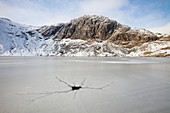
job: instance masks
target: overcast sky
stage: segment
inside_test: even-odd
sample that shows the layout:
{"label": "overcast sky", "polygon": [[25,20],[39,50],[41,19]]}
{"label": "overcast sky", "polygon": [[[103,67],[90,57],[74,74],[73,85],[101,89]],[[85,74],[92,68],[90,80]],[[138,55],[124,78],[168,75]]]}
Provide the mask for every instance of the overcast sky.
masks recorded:
{"label": "overcast sky", "polygon": [[5,17],[10,19],[13,21],[24,24],[35,25],[56,24],[56,23],[67,22],[71,20],[72,19],[85,15],[100,15],[108,17],[111,19],[116,20],[121,23],[132,27],[139,28],[145,28],[156,32],[160,32],[170,34],[170,0],[0,0],[0,17]]}

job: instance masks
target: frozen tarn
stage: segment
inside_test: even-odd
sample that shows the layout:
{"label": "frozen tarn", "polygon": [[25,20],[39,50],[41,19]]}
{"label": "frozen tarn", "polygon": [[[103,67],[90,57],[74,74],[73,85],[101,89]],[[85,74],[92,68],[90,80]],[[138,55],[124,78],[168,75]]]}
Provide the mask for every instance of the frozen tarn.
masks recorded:
{"label": "frozen tarn", "polygon": [[[130,58],[90,57],[30,57],[0,57],[0,63],[7,63],[4,65],[0,65],[0,113],[169,113],[170,109],[170,62],[169,58]],[[160,62],[156,64],[143,64],[135,65],[127,64],[125,65],[121,64],[95,63],[71,62],[70,60],[97,61],[95,62],[105,61],[109,62],[116,61],[121,61],[119,62],[128,61],[149,61]],[[94,88],[100,88],[99,90],[84,89],[83,89],[78,86],[88,86]],[[103,86],[111,83],[114,82],[110,86],[106,87],[102,90],[100,90]],[[44,95],[44,92],[46,97],[40,99],[36,99]],[[71,85],[70,86],[64,85],[64,81]],[[67,93],[61,93],[68,90],[72,90]],[[61,79],[54,79],[58,76]],[[14,64],[6,64],[11,62]],[[84,80],[84,85],[81,85]],[[19,94],[25,94],[27,95],[18,95]],[[46,96],[48,94],[51,96]],[[83,79],[86,78],[86,81]],[[76,97],[74,98],[75,93]],[[53,93],[54,95],[50,95]],[[30,102],[34,100],[34,102]]]}
{"label": "frozen tarn", "polygon": [[110,64],[153,64],[158,63],[160,62],[150,61],[136,60],[129,60],[125,61],[127,60],[123,61],[103,61],[105,60],[101,61],[97,61],[87,60],[71,60],[69,61],[74,62],[87,63],[97,63]]}

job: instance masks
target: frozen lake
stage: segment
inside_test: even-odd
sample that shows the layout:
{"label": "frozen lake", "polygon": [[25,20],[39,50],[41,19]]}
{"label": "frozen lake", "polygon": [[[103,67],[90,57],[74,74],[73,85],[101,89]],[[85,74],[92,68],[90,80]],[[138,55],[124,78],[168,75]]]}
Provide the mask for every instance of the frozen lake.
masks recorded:
{"label": "frozen lake", "polygon": [[[170,113],[170,58],[117,58],[73,57],[0,57],[0,113]],[[55,78],[58,77],[63,80],[72,85],[79,85],[84,81],[83,87],[99,88],[105,86],[103,89],[97,89],[81,88],[77,91],[61,92],[70,90],[69,86]],[[50,94],[50,92],[55,92],[57,93]]]}

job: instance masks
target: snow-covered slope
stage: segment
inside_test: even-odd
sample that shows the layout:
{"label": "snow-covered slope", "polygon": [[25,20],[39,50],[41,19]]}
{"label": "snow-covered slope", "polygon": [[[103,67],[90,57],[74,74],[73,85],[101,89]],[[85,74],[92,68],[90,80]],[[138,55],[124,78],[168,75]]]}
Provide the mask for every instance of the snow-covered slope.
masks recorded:
{"label": "snow-covered slope", "polygon": [[54,55],[55,51],[54,50],[55,41],[51,39],[44,39],[42,35],[36,31],[37,28],[32,26],[20,25],[22,24],[15,23],[7,19],[3,18],[1,18],[0,21],[0,55],[5,56],[25,56],[42,55]]}
{"label": "snow-covered slope", "polygon": [[96,16],[85,16],[75,19],[68,23],[64,24],[63,23],[56,25],[39,27],[23,25],[13,22],[11,20],[4,18],[0,18],[0,56],[60,56],[122,56],[170,56],[170,41],[169,37],[164,38],[162,34],[155,34],[147,30],[143,29],[131,29],[130,27],[120,24],[115,21],[110,20],[107,18]]}

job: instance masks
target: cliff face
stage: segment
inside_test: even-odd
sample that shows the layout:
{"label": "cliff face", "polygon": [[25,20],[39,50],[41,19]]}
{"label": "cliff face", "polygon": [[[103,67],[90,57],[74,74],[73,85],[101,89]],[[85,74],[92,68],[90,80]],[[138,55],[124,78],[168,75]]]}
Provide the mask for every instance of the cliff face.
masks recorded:
{"label": "cliff face", "polygon": [[121,24],[116,21],[112,20],[109,19],[109,18],[101,16],[84,16],[77,19],[71,20],[69,23],[65,24],[60,24],[57,26],[53,26],[45,27],[45,29],[44,30],[40,30],[43,36],[46,37],[53,35],[54,35],[54,39],[58,40],[70,38],[68,39],[77,39],[88,40],[101,41],[108,40],[113,43],[121,45],[127,45],[123,47],[130,47],[130,48],[143,43],[158,40],[160,37],[149,31],[144,29],[132,29],[129,27]]}
{"label": "cliff face", "polygon": [[60,26],[62,27],[57,26],[53,27],[55,26],[48,27],[47,29],[41,31],[41,32],[45,37],[49,35],[45,35],[47,34],[54,35],[54,32],[50,32],[53,31],[55,31],[55,36],[54,38],[59,40],[68,38],[72,39],[76,39],[89,40],[87,39],[94,40],[99,40],[97,39],[103,40],[107,40],[110,36],[111,38],[112,33],[117,29],[122,26],[122,25],[115,21],[109,19],[105,17],[99,16],[84,16],[77,19],[72,20],[68,23],[64,25]]}
{"label": "cliff face", "polygon": [[97,16],[85,16],[72,20],[67,23],[63,23],[56,25],[37,27],[32,27],[24,25],[18,24],[7,19],[0,19],[0,55],[24,56],[43,55],[68,56],[159,56],[160,53],[162,57],[163,56],[169,56],[170,52],[169,45],[170,45],[170,41],[169,37],[160,34],[156,34],[144,29],[133,29],[130,27],[121,24],[116,21],[110,19],[106,17],[101,16]]}

